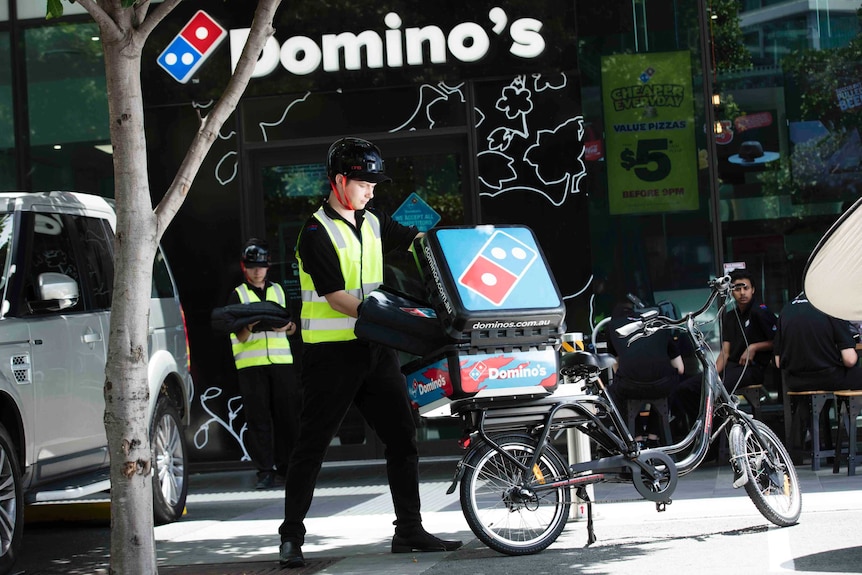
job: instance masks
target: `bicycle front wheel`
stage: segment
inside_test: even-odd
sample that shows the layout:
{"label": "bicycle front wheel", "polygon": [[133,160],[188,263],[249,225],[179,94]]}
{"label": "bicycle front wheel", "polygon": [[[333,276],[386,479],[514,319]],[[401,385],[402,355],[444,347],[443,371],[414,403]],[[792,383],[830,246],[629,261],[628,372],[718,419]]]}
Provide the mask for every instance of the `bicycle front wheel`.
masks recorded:
{"label": "bicycle front wheel", "polygon": [[766,519],[778,526],[788,526],[797,523],[801,512],[801,496],[797,474],[788,452],[774,432],[762,422],[755,420],[753,424],[757,427],[758,435],[746,426],[743,433],[731,433],[732,440],[730,447],[733,456],[748,477],[745,489],[757,508]]}
{"label": "bicycle front wheel", "polygon": [[[507,555],[526,555],[542,551],[557,539],[565,526],[571,506],[571,493],[569,487],[542,488],[553,481],[568,478],[568,469],[559,453],[550,445],[546,445],[536,465],[530,470],[526,471],[493,447],[486,445],[479,449],[468,461],[461,483],[460,500],[467,523],[476,536],[491,549]],[[530,435],[505,435],[497,441],[501,450],[524,465],[528,464],[536,450],[536,442]]]}

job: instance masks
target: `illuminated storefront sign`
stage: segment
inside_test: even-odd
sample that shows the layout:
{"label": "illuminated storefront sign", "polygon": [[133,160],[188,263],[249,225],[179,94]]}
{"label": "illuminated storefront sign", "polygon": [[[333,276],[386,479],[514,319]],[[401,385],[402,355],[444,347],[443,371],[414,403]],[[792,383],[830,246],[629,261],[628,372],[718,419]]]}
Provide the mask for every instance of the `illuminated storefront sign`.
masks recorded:
{"label": "illuminated storefront sign", "polygon": [[[534,18],[518,18],[511,21],[505,10],[496,6],[488,12],[488,23],[484,26],[477,22],[461,22],[447,31],[435,25],[405,27],[401,15],[390,11],[383,19],[385,31],[367,30],[358,33],[346,32],[323,34],[319,40],[303,35],[292,36],[280,43],[276,38],[270,37],[256,66],[253,77],[263,77],[272,73],[280,64],[287,71],[296,75],[305,75],[320,71],[334,73],[345,70],[382,69],[398,69],[406,66],[443,65],[455,62],[474,63],[482,61],[489,53],[499,49],[493,42],[504,42],[503,49],[515,57],[526,60],[535,59],[545,52],[546,42],[542,34],[543,22]],[[230,30],[231,70],[235,69],[249,32],[248,28]]]}

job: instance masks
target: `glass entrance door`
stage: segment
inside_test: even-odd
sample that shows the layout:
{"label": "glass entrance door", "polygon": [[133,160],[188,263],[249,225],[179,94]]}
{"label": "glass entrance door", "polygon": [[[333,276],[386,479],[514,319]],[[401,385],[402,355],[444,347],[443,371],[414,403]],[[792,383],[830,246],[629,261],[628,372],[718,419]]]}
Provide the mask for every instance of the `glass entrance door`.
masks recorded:
{"label": "glass entrance door", "polygon": [[[250,221],[253,229],[264,230],[272,248],[272,264],[270,279],[282,283],[291,300],[292,312],[296,318],[300,313],[299,278],[294,251],[297,237],[304,222],[323,202],[330,190],[325,171],[325,160],[329,143],[320,143],[251,152],[252,186],[244,204],[250,208]],[[373,140],[381,149],[387,173],[394,181],[376,187],[372,207],[393,216],[414,192],[440,217],[438,225],[458,225],[474,221],[474,206],[467,193],[469,178],[465,161],[467,140],[463,137],[426,137],[388,140],[377,138]],[[328,459],[335,460],[383,458],[382,446],[355,409],[351,409],[329,451]],[[448,419],[426,420],[418,416],[420,451],[423,455],[453,455],[458,452],[457,441],[461,428],[459,421]],[[423,284],[412,253],[388,255],[384,275],[384,284],[420,299],[425,299]],[[417,358],[401,353],[402,364]]]}

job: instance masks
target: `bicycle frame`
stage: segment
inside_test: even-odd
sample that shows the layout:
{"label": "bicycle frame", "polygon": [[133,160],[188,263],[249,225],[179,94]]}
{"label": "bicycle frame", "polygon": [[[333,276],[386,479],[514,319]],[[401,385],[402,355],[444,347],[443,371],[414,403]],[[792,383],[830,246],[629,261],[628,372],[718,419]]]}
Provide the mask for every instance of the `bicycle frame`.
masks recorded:
{"label": "bicycle frame", "polygon": [[[640,320],[616,330],[624,337],[643,337],[659,329],[682,329],[689,335],[702,370],[699,415],[685,437],[672,445],[642,450],[632,435],[601,380],[600,373],[612,365],[609,356],[577,352],[564,356],[561,374],[567,381],[550,397],[475,397],[453,401],[450,408],[464,420],[471,441],[477,439],[458,463],[448,494],[461,482],[461,505],[469,526],[484,543],[503,554],[518,555],[538,552],[552,544],[563,530],[571,502],[569,488],[575,488],[578,498],[586,503],[588,546],[596,540],[592,520],[592,502],[585,486],[602,482],[629,482],[661,512],[670,501],[679,477],[694,470],[704,461],[710,444],[727,428],[735,488],[743,487],[765,519],[781,527],[797,523],[801,509],[801,497],[792,459],[770,428],[739,409],[736,395],[727,391],[719,378],[704,336],[695,322],[720,296],[722,305],[729,293],[730,277],[710,281],[712,291],[704,307],[677,320],[646,312]],[[574,428],[589,437],[609,455],[567,464],[551,443],[551,434]],[[713,431],[715,416],[723,422]],[[686,452],[678,462],[670,456]],[[576,389],[577,395],[566,395]]]}
{"label": "bicycle frame", "polygon": [[[749,416],[738,409],[738,400],[727,391],[719,378],[714,364],[707,355],[709,349],[702,334],[695,324],[695,319],[711,307],[721,293],[722,305],[727,295],[714,288],[706,303],[697,311],[685,314],[679,321],[661,317],[661,321],[685,331],[694,345],[694,352],[703,372],[699,414],[688,434],[677,443],[641,451],[631,435],[623,418],[597,373],[591,378],[600,391],[598,395],[583,395],[568,399],[551,400],[543,418],[523,428],[534,435],[538,446],[528,462],[519,461],[499,447],[486,428],[487,414],[495,408],[478,402],[461,413],[465,420],[472,419],[471,427],[480,440],[472,449],[484,444],[490,445],[528,477],[548,444],[552,432],[574,428],[589,436],[604,448],[617,454],[581,462],[569,463],[569,478],[531,485],[535,491],[543,491],[567,485],[575,486],[605,480],[604,473],[619,474],[635,466],[651,480],[657,479],[655,469],[644,462],[657,459],[661,462],[671,463],[674,468],[671,490],[675,485],[675,476],[687,474],[697,468],[705,459],[710,445],[727,426],[737,422],[744,422],[754,433],[758,433]],[[471,449],[462,459],[450,490],[452,492],[461,475],[462,463],[470,459]],[[722,425],[713,432],[713,422],[716,412],[725,417]],[[687,456],[678,462],[670,460],[670,455],[682,452],[690,449]],[[613,429],[598,416],[596,412],[609,414]],[[602,320],[593,331],[594,336],[608,320]],[[557,417],[565,411],[575,414],[565,417]],[[666,493],[659,501],[665,501],[671,493]],[[631,478],[619,478],[627,482]]]}

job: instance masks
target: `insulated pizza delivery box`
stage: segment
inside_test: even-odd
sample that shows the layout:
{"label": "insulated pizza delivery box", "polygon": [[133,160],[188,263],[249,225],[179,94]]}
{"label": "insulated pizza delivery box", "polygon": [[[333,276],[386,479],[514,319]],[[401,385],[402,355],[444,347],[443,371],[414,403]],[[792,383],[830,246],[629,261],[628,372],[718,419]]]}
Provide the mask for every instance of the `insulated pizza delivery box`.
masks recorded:
{"label": "insulated pizza delivery box", "polygon": [[445,329],[454,338],[471,337],[477,347],[492,347],[493,342],[476,341],[485,337],[493,341],[498,334],[510,341],[541,341],[561,335],[565,312],[565,304],[532,230],[520,225],[481,225],[468,227],[446,227],[433,229],[414,242],[414,253],[425,281],[429,301],[436,310]]}
{"label": "insulated pizza delivery box", "polygon": [[552,346],[532,347],[519,350],[477,350],[450,346],[441,350],[437,354],[419,359],[402,366],[410,399],[420,412],[448,401],[470,397],[494,395],[546,395],[556,390],[559,380],[559,355]]}
{"label": "insulated pizza delivery box", "polygon": [[385,285],[381,286],[370,293],[362,303],[354,330],[355,335],[361,339],[385,345],[410,354],[422,356],[427,355],[455,342],[445,331],[434,309],[426,303]]}

